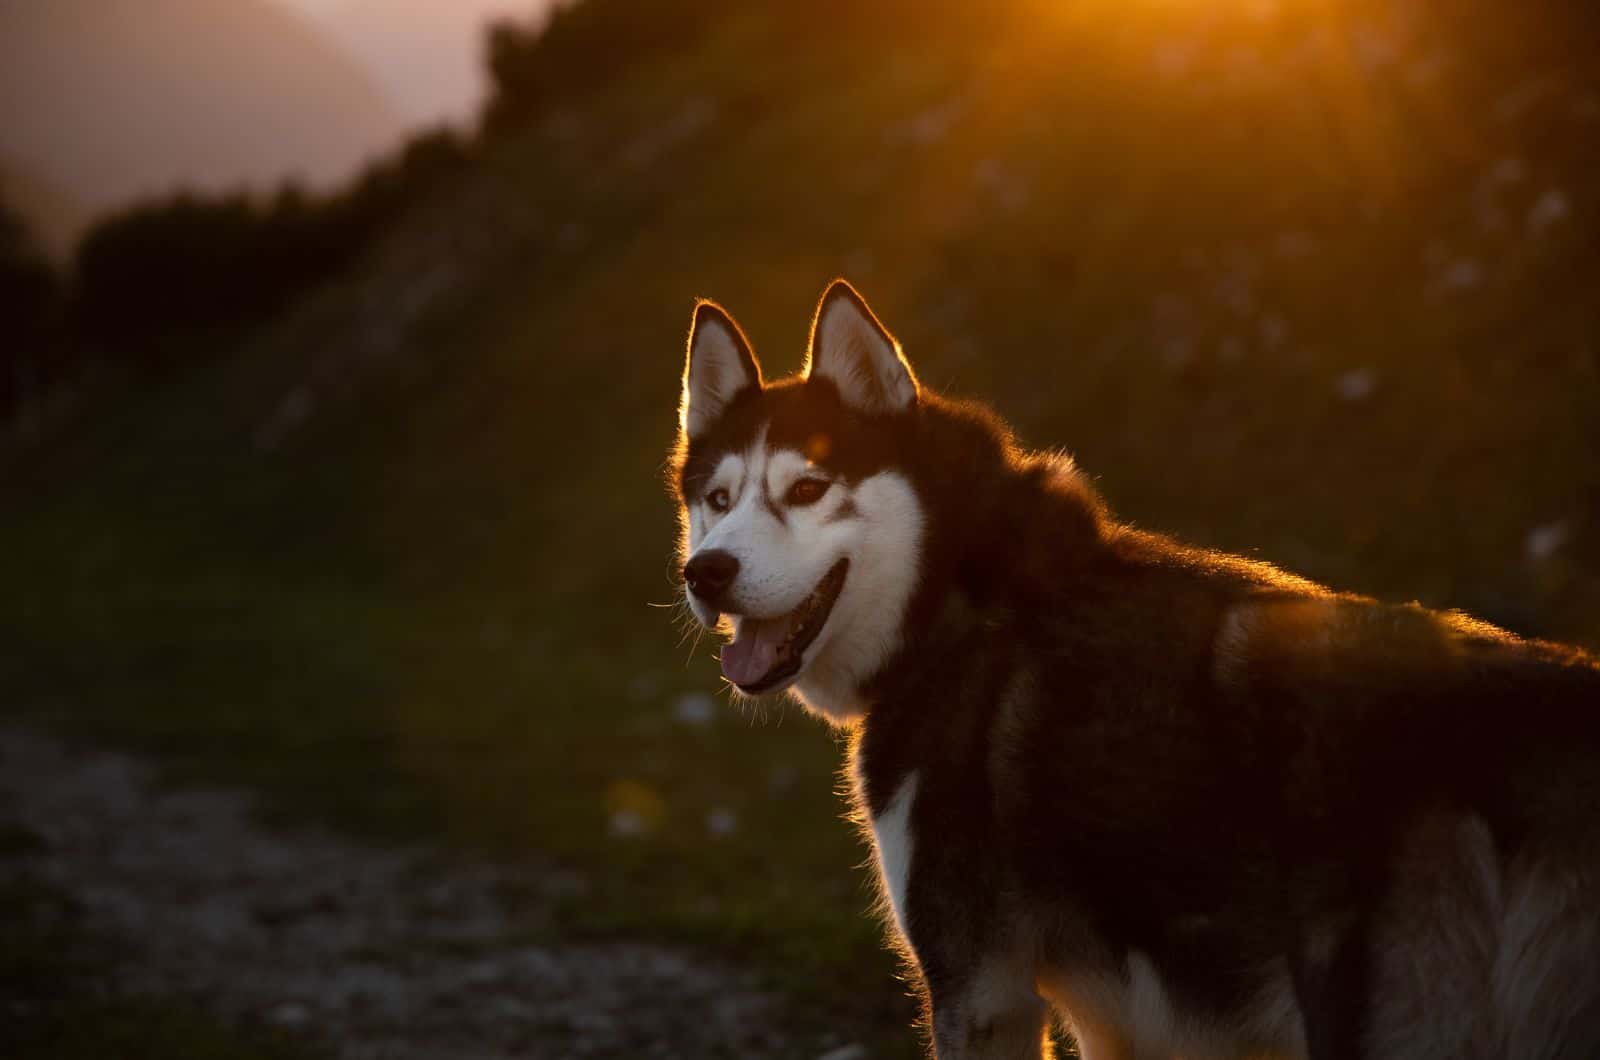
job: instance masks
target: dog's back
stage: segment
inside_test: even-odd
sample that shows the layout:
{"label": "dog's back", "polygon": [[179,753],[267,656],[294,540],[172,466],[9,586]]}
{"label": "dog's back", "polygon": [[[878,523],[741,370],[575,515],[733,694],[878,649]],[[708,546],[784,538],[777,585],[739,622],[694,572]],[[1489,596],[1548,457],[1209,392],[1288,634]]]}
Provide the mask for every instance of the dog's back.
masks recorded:
{"label": "dog's back", "polygon": [[[868,817],[916,778],[907,845],[915,852],[901,912],[914,941],[920,922],[967,925],[982,952],[949,963],[1018,967],[1069,1013],[1087,1055],[1466,1057],[1592,1056],[1600,1039],[1600,848],[1591,841],[1600,795],[1600,670],[1578,651],[1519,639],[1473,619],[1331,593],[1260,564],[1192,549],[1098,520],[1095,541],[1075,540],[1048,572],[1034,567],[1025,583],[984,575],[981,590],[952,593],[911,660],[888,671],[856,749]],[[1005,563],[1036,548],[1035,534],[1061,541],[1059,520],[1026,517]],[[1035,512],[1069,501],[1082,484],[1040,481]],[[983,851],[983,863],[952,854],[949,867],[929,863],[937,849]],[[921,703],[940,702],[939,726],[930,730]]]}
{"label": "dog's back", "polygon": [[1392,1057],[1575,1057],[1600,1055],[1600,849],[1592,838],[1600,803],[1600,676],[1591,658],[1558,645],[1524,641],[1467,617],[1345,597],[1292,597],[1234,604],[1222,619],[1213,665],[1224,701],[1238,705],[1255,738],[1276,733],[1278,797],[1294,813],[1291,836],[1317,852],[1289,863],[1312,873],[1313,889],[1291,891],[1312,906],[1295,912],[1300,937],[1299,992],[1314,1055]]}

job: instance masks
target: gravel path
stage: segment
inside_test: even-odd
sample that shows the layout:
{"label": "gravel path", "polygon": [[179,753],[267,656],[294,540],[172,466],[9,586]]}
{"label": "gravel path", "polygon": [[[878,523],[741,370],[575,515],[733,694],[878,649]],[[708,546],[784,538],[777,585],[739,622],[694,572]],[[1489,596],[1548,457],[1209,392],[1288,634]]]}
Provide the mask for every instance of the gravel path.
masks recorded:
{"label": "gravel path", "polygon": [[251,796],[227,789],[162,789],[149,765],[126,755],[72,747],[30,730],[0,727],[0,825],[24,828],[42,841],[33,851],[0,855],[0,872],[19,870],[72,897],[82,909],[89,934],[120,944],[112,982],[130,993],[192,997],[230,1021],[272,1024],[295,1032],[352,1060],[446,1060],[494,1057],[863,1057],[860,1048],[788,1033],[779,1000],[759,989],[750,974],[660,945],[624,942],[570,944],[515,941],[546,938],[543,909],[555,901],[581,900],[583,881],[569,873],[462,863],[431,849],[371,847],[321,830],[270,828],[259,822]]}

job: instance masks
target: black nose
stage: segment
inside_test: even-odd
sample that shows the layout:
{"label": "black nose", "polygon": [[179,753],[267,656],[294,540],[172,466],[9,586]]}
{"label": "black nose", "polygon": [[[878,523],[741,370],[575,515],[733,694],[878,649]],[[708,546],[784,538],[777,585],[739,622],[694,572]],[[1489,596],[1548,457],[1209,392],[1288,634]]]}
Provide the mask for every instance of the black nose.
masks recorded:
{"label": "black nose", "polygon": [[695,555],[684,568],[684,578],[689,588],[695,595],[708,602],[715,602],[731,585],[740,571],[740,563],[734,555],[724,550],[711,550]]}

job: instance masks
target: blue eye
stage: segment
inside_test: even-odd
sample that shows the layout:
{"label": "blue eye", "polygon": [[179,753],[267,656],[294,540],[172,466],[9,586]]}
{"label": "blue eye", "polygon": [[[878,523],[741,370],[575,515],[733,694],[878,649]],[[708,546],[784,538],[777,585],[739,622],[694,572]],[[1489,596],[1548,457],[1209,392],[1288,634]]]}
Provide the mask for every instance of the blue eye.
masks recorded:
{"label": "blue eye", "polygon": [[721,513],[728,510],[730,503],[730,495],[726,489],[717,489],[708,494],[706,500],[713,511]]}

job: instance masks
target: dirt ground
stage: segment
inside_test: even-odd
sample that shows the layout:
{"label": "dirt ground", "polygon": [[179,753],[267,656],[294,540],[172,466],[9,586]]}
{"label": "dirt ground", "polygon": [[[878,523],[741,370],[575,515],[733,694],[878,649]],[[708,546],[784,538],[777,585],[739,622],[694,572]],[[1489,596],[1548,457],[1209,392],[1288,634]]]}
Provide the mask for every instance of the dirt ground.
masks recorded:
{"label": "dirt ground", "polygon": [[803,1057],[860,1060],[868,1054],[861,1046],[797,1030],[780,999],[763,990],[752,973],[662,945],[633,941],[563,942],[551,933],[547,910],[555,903],[583,900],[584,880],[570,871],[469,863],[425,847],[379,848],[320,830],[265,825],[247,792],[160,785],[151,765],[124,754],[78,748],[25,728],[0,728],[0,826],[37,839],[0,854],[0,875],[22,873],[65,895],[81,913],[85,937],[104,940],[112,989],[134,995],[191,999],[232,1025],[275,1027],[350,1060],[445,1060],[494,1057]]}

